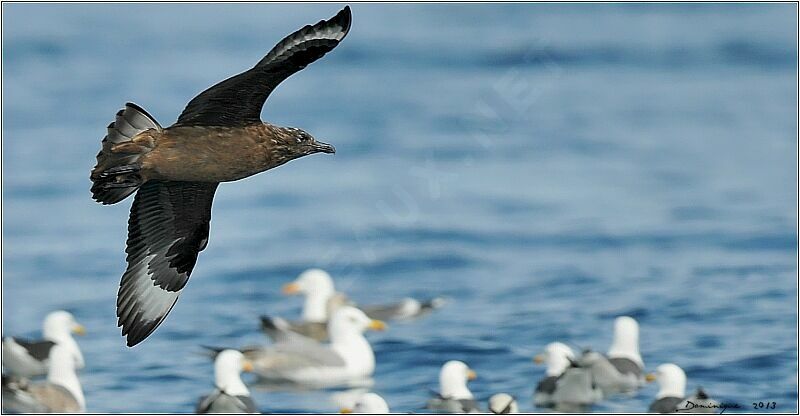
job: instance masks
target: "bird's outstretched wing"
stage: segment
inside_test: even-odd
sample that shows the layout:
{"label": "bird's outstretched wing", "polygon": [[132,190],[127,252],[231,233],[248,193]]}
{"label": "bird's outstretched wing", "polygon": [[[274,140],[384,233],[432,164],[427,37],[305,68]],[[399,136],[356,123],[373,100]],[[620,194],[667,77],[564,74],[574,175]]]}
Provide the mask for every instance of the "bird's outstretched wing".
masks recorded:
{"label": "bird's outstretched wing", "polygon": [[118,325],[122,326],[122,334],[127,336],[127,346],[134,346],[151,334],[165,318],[177,300],[180,292],[188,280],[197,259],[198,253],[204,249],[208,240],[212,200],[218,183],[190,182],[148,181],[138,191],[132,205],[129,221],[127,246],[126,250],[128,267],[122,277],[117,299]]}
{"label": "bird's outstretched wing", "polygon": [[287,78],[323,56],[336,47],[349,31],[351,23],[351,12],[348,5],[330,20],[323,20],[314,25],[308,25],[293,33],[282,40],[260,61],[252,68],[242,73],[220,82],[204,91],[190,101],[177,120],[176,125],[229,126],[237,126],[261,123],[260,115],[264,102],[275,87]]}

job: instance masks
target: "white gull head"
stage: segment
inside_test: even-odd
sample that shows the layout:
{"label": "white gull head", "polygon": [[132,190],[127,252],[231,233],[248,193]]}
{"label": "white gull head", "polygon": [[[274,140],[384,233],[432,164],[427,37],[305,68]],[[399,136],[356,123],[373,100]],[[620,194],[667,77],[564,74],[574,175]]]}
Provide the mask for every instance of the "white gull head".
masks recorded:
{"label": "white gull head", "polygon": [[657,400],[666,397],[674,397],[683,398],[685,394],[686,376],[683,370],[678,366],[671,363],[658,365],[655,375],[656,379],[659,385],[659,390],[656,396]]}
{"label": "white gull head", "polygon": [[243,382],[241,378],[241,372],[251,370],[250,364],[244,358],[243,354],[236,350],[228,349],[221,352],[216,356],[214,364],[215,382],[216,387],[227,394],[235,396],[250,396],[249,390]]}
{"label": "white gull head", "polygon": [[459,400],[462,399],[472,399],[473,395],[467,386],[467,381],[475,378],[475,372],[468,367],[464,362],[453,360],[445,363],[441,369],[439,378],[440,390],[440,394],[443,398]]}
{"label": "white gull head", "polygon": [[323,270],[314,268],[315,269],[309,269],[300,274],[297,279],[293,282],[284,286],[284,293],[290,294],[299,293],[305,295],[305,300],[302,313],[302,319],[307,322],[316,322],[323,323],[328,321],[328,300],[335,294],[335,290],[333,280],[329,274]]}
{"label": "white gull head", "polygon": [[560,376],[570,365],[570,361],[575,359],[574,353],[570,347],[560,342],[554,342],[547,345],[545,349],[544,358],[547,368],[545,373],[549,376]]}

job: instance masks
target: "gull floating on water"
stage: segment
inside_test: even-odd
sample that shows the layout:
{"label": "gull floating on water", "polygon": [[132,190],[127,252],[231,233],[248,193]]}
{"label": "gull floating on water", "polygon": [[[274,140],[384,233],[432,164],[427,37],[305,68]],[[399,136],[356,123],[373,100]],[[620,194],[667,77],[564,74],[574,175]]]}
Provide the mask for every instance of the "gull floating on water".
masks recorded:
{"label": "gull floating on water", "polygon": [[[348,303],[345,296],[335,291],[333,280],[326,271],[319,269],[309,269],[300,274],[294,281],[283,286],[283,293],[289,295],[302,294],[305,298],[300,321],[288,322],[288,329],[321,342],[328,340],[327,322],[333,311]],[[269,336],[273,336],[263,324],[267,320],[272,317],[262,316],[262,328]]]}
{"label": "gull floating on water", "polygon": [[387,402],[379,395],[375,393],[367,392],[357,399],[352,409],[350,408],[342,408],[339,412],[345,414],[349,413],[360,414],[389,414],[390,412]]}
{"label": "gull floating on water", "polygon": [[73,333],[80,335],[85,334],[85,328],[76,322],[73,315],[68,312],[59,310],[49,313],[44,319],[42,332],[43,340],[28,340],[17,337],[5,337],[2,341],[3,367],[11,375],[27,378],[46,374],[48,369],[49,355],[53,346],[57,344],[63,346],[74,357],[76,369],[81,369],[85,366],[83,356],[77,343],[72,336]]}
{"label": "gull floating on water", "polygon": [[581,367],[591,368],[593,380],[606,396],[616,393],[625,393],[634,391],[644,385],[644,364],[639,351],[639,326],[636,320],[626,315],[615,318],[613,342],[606,356],[594,351],[588,351],[583,354],[578,361]]}
{"label": "gull floating on water", "polygon": [[646,378],[648,382],[656,381],[659,386],[659,390],[656,396],[656,400],[652,402],[648,410],[650,413],[673,413],[677,412],[686,413],[715,413],[719,412],[719,403],[707,396],[701,387],[691,398],[685,398],[685,393],[686,377],[685,373],[677,364],[667,363],[658,366],[655,373],[648,374]]}
{"label": "gull floating on water", "polygon": [[346,385],[351,386],[367,382],[374,372],[375,358],[372,348],[363,335],[364,330],[383,330],[387,327],[382,321],[372,320],[356,307],[344,306],[335,311],[328,325],[331,342],[327,344],[306,341],[294,342],[290,340],[276,343],[270,347],[250,348],[243,351],[246,358],[253,362],[255,372],[266,381],[275,382],[289,382],[314,387],[328,387]]}
{"label": "gull floating on water", "polygon": [[[284,294],[291,295],[300,294],[305,296],[300,321],[284,321],[289,325],[284,327],[307,337],[320,341],[328,340],[327,325],[328,317],[338,308],[345,305],[357,307],[366,313],[370,318],[384,321],[393,320],[408,320],[423,316],[433,310],[439,308],[445,304],[445,300],[438,297],[426,300],[419,300],[407,297],[395,303],[376,305],[359,306],[353,302],[343,293],[336,291],[333,279],[327,272],[321,269],[313,268],[303,272],[293,281],[285,285],[282,290]],[[261,317],[263,330],[271,338],[275,333],[270,331],[275,317],[265,315]]]}
{"label": "gull floating on water", "polygon": [[229,349],[219,352],[215,358],[214,366],[215,388],[213,392],[201,398],[195,412],[200,414],[211,413],[258,413],[257,407],[251,397],[249,390],[241,379],[241,371],[253,371],[253,364],[243,358],[243,354],[238,351]]}
{"label": "gull floating on water", "polygon": [[574,354],[571,348],[560,342],[555,342],[547,345],[544,354],[535,356],[536,363],[547,363],[546,377],[538,383],[534,393],[534,403],[540,407],[552,407],[560,411],[580,411],[602,399],[602,391],[594,386],[590,369],[580,367],[574,360]]}
{"label": "gull floating on water", "polygon": [[467,382],[476,378],[477,374],[467,366],[464,362],[453,360],[445,363],[440,370],[439,381],[439,391],[435,397],[430,399],[427,404],[427,409],[449,413],[473,413],[480,412],[480,408],[472,393],[467,386]]}
{"label": "gull floating on water", "polygon": [[559,342],[554,342],[547,345],[543,354],[535,355],[534,362],[538,364],[546,364],[545,377],[538,382],[534,392],[533,400],[535,405],[541,407],[549,407],[553,406],[553,394],[555,391],[557,380],[570,365],[571,360],[574,360],[574,354],[571,348],[564,344]]}
{"label": "gull floating on water", "polygon": [[74,353],[68,348],[57,343],[51,347],[49,353],[49,363],[46,382],[29,384],[25,381],[4,377],[2,389],[3,412],[28,413],[74,413],[86,411],[85,400],[79,379],[76,374]]}

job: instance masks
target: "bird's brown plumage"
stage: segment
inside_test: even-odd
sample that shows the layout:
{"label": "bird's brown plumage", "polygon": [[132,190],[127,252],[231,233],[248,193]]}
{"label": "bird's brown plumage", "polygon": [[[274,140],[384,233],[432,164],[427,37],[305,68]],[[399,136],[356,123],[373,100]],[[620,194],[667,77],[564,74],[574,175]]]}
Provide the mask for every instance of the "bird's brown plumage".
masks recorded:
{"label": "bird's brown plumage", "polygon": [[128,103],[110,125],[91,175],[93,198],[104,204],[113,204],[136,192],[129,221],[127,248],[127,269],[122,277],[117,302],[117,314],[129,347],[135,345],[152,333],[164,319],[176,302],[194,267],[198,253],[206,247],[209,236],[212,202],[218,183],[238,180],[275,167],[297,158],[319,152],[334,153],[334,147],[318,141],[300,129],[273,126],[260,120],[260,113],[265,100],[279,83],[332,50],[348,33],[351,21],[350,8],[346,7],[331,19],[306,26],[286,37],[252,68],[210,87],[191,100],[172,127],[162,128],[157,121],[138,105]]}

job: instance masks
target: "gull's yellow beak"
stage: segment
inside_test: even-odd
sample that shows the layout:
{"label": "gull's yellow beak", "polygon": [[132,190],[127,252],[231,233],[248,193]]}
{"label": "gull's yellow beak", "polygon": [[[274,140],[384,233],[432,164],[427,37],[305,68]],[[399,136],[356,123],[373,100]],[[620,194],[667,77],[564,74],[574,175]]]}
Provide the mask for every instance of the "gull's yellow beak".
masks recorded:
{"label": "gull's yellow beak", "polygon": [[287,295],[291,295],[296,294],[300,292],[300,288],[299,284],[298,284],[294,282],[286,284],[282,288],[282,290],[283,294]]}
{"label": "gull's yellow beak", "polygon": [[339,412],[342,414],[349,414],[353,413],[353,410],[350,408],[341,408]]}
{"label": "gull's yellow beak", "polygon": [[251,361],[247,360],[244,360],[242,363],[242,371],[245,372],[252,372],[254,371],[254,367]]}
{"label": "gull's yellow beak", "polygon": [[477,374],[474,370],[470,369],[469,371],[468,369],[467,378],[469,380],[474,380],[477,378]]}
{"label": "gull's yellow beak", "polygon": [[377,331],[382,331],[386,329],[388,325],[384,322],[379,320],[372,320],[369,325],[368,328],[369,329]]}
{"label": "gull's yellow beak", "polygon": [[77,325],[73,326],[72,331],[74,334],[82,336],[86,334],[86,330],[84,326],[79,324],[75,324]]}
{"label": "gull's yellow beak", "polygon": [[652,382],[656,380],[656,375],[652,373],[648,373],[645,377],[645,379],[648,383]]}
{"label": "gull's yellow beak", "polygon": [[545,362],[544,356],[541,354],[539,354],[535,356],[534,355],[533,362],[537,364],[541,364]]}

